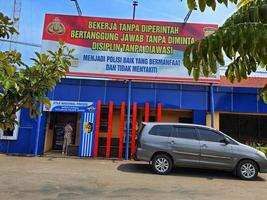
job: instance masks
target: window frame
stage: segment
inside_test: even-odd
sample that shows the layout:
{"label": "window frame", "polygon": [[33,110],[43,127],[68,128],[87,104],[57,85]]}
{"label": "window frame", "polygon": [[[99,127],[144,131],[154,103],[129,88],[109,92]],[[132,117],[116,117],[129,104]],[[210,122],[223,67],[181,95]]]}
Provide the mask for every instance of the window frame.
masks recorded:
{"label": "window frame", "polygon": [[[4,132],[1,128],[0,131],[0,140],[17,140],[18,138],[19,129],[20,125],[18,124],[16,124],[13,131],[13,135],[11,136],[6,136],[5,137]],[[19,123],[20,121],[21,110],[19,110],[16,114],[16,118]]]}

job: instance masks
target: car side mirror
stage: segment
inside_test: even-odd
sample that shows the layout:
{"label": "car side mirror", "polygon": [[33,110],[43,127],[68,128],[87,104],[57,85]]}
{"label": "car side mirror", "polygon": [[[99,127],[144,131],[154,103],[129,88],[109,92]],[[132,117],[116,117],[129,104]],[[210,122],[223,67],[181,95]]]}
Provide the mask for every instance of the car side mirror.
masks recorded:
{"label": "car side mirror", "polygon": [[222,140],[221,141],[221,142],[226,144],[226,145],[230,143],[231,143],[230,139],[226,137]]}

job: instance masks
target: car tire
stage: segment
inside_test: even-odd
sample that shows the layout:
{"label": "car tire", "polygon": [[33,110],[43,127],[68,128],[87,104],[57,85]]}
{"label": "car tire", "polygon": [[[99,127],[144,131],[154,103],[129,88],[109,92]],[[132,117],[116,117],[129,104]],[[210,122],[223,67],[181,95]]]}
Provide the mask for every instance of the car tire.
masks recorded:
{"label": "car tire", "polygon": [[258,168],[257,164],[253,161],[249,160],[244,160],[240,162],[237,167],[237,174],[241,179],[246,180],[252,180],[256,178],[258,174]]}
{"label": "car tire", "polygon": [[172,169],[173,164],[171,158],[167,155],[163,154],[159,154],[155,156],[154,156],[152,160],[152,167],[154,172],[161,175],[165,175],[169,174]]}

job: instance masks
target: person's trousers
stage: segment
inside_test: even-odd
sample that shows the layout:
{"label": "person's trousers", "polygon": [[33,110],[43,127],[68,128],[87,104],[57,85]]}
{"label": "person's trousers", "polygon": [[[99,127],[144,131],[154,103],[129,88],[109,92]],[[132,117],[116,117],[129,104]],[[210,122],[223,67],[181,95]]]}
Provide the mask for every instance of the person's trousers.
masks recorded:
{"label": "person's trousers", "polygon": [[63,153],[67,154],[68,146],[69,146],[68,142],[68,138],[66,138],[64,137],[63,147],[62,152],[65,152]]}

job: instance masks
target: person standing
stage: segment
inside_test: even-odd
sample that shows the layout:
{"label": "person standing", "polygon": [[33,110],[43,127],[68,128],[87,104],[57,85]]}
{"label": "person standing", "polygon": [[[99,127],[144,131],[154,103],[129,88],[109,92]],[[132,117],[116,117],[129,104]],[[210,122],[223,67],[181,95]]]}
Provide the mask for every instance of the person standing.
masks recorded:
{"label": "person standing", "polygon": [[73,129],[69,121],[64,128],[64,141],[63,145],[62,154],[65,155],[63,154],[67,155],[68,146],[70,145],[72,139],[72,135]]}

